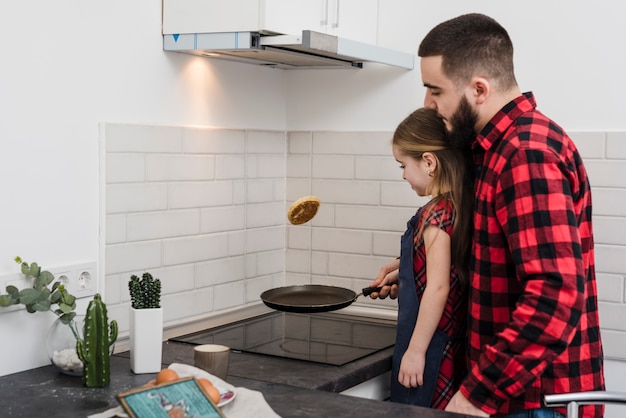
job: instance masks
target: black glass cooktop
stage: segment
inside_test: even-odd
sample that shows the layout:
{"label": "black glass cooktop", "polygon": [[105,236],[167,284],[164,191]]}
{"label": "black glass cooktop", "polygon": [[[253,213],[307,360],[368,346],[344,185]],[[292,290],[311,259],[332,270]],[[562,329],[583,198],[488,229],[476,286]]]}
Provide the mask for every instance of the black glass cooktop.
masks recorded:
{"label": "black glass cooktop", "polygon": [[169,339],[170,341],[194,344],[220,344],[228,346],[233,350],[309,361],[340,366],[394,345],[396,332],[396,322],[391,320],[341,314],[331,312],[310,314],[281,312],[277,311],[225,325]]}

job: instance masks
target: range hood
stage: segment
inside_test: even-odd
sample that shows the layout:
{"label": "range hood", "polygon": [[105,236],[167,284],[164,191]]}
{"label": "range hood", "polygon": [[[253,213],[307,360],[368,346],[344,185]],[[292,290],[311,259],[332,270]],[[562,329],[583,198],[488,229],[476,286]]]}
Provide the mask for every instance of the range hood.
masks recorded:
{"label": "range hood", "polygon": [[314,31],[304,30],[301,35],[264,35],[258,32],[232,32],[169,34],[163,35],[163,50],[184,53],[285,69],[336,68],[362,68],[364,62],[375,62],[410,70],[414,68],[414,55],[346,39]]}

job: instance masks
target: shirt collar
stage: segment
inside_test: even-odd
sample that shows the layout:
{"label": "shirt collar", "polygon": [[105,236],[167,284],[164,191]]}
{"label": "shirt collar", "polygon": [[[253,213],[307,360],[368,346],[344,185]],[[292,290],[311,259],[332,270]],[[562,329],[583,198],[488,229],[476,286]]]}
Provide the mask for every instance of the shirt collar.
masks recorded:
{"label": "shirt collar", "polygon": [[532,92],[526,92],[516,98],[507,104],[499,111],[498,111],[477,136],[471,148],[475,148],[479,146],[487,151],[502,135],[521,114],[534,110],[536,107],[536,102]]}

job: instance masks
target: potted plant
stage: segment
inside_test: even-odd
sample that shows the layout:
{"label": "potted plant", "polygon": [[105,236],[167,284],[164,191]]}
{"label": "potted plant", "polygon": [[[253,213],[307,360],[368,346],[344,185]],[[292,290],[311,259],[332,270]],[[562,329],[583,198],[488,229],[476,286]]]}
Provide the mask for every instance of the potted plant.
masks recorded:
{"label": "potted plant", "polygon": [[24,262],[20,257],[16,257],[15,262],[21,265],[21,272],[32,281],[32,287],[25,288],[20,290],[12,285],[5,286],[7,294],[0,296],[0,307],[6,307],[23,304],[29,313],[44,312],[50,311],[58,317],[49,330],[46,343],[50,360],[61,372],[71,375],[82,375],[83,365],[76,353],[76,342],[80,337],[80,331],[76,319],[76,298],[70,294],[62,283],[56,280],[51,272],[44,270],[35,262],[31,263]]}
{"label": "potted plant", "polygon": [[146,373],[155,373],[161,370],[162,364],[163,322],[163,311],[160,305],[161,289],[161,283],[158,278],[154,278],[149,272],[145,272],[140,280],[136,275],[132,275],[128,284],[131,299],[130,320],[130,361],[131,369],[135,374]]}
{"label": "potted plant", "polygon": [[97,293],[88,306],[84,324],[78,324],[76,311],[76,298],[67,291],[62,283],[56,280],[52,273],[41,269],[37,263],[28,263],[16,256],[15,261],[21,265],[21,272],[32,281],[32,287],[19,290],[13,285],[6,286],[7,295],[0,295],[0,307],[23,304],[29,313],[52,311],[58,318],[48,332],[47,340],[48,352],[52,363],[64,373],[72,375],[82,375],[84,384],[88,387],[102,387],[108,385],[110,373],[110,360],[111,348],[117,337],[117,321],[108,322],[106,306]]}

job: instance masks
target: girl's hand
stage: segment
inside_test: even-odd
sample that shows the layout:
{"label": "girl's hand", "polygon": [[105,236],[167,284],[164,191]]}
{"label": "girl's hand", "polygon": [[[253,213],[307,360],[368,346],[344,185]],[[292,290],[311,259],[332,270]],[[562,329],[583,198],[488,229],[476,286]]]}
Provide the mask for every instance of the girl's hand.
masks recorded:
{"label": "girl's hand", "polygon": [[422,386],[423,384],[423,376],[425,364],[425,353],[418,353],[409,349],[405,353],[402,358],[398,378],[398,382],[407,388]]}
{"label": "girl's hand", "polygon": [[375,292],[370,295],[370,298],[375,299],[384,299],[389,296],[393,299],[396,299],[398,294],[398,287],[397,285],[400,260],[396,259],[382,266],[376,278],[368,287],[375,287],[384,286],[380,292]]}

